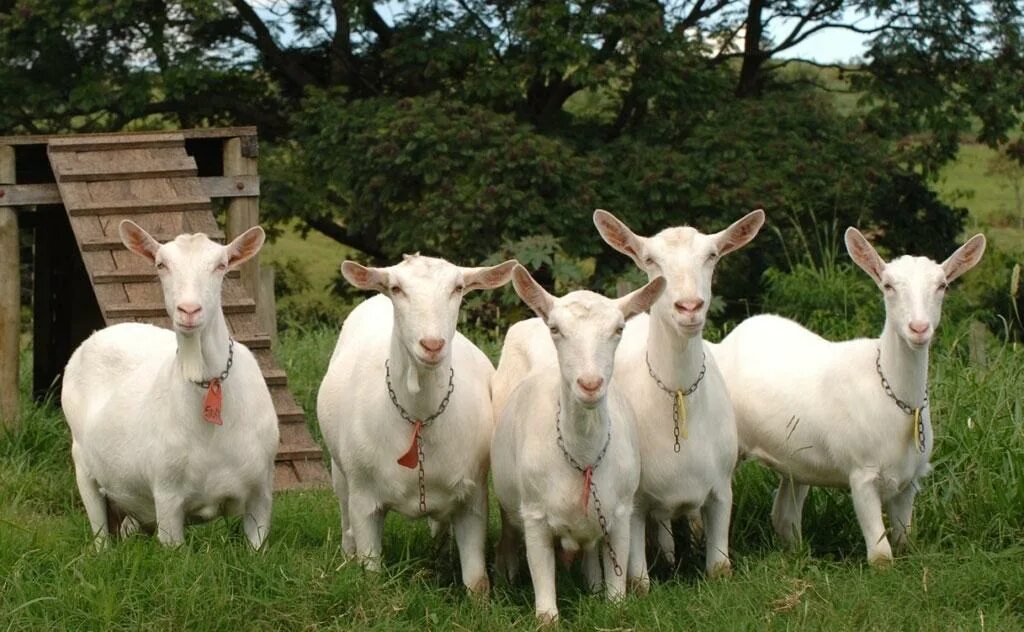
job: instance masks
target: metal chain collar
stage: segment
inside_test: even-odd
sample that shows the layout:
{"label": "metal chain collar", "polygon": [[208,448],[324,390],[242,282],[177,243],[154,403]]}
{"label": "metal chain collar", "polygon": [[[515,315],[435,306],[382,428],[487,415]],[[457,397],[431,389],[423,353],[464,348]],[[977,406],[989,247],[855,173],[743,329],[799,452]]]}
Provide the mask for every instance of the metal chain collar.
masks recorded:
{"label": "metal chain collar", "polygon": [[[450,368],[448,389],[439,406],[438,410],[433,414],[423,419],[417,419],[411,416],[398,401],[397,396],[391,384],[390,375],[389,360],[385,360],[386,384],[389,396],[402,419],[415,426],[418,422],[425,429],[438,417],[443,414],[447,407],[454,389],[454,369]],[[418,476],[419,508],[421,512],[426,512],[425,480],[423,442],[421,437],[416,433],[416,445],[418,461]]]}
{"label": "metal chain collar", "polygon": [[913,434],[919,452],[923,454],[925,450],[925,434],[924,427],[921,417],[922,411],[928,406],[929,402],[926,383],[925,392],[921,406],[914,407],[900,399],[896,396],[888,381],[885,377],[882,370],[880,361],[881,355],[880,346],[877,351],[876,360],[876,370],[879,376],[882,387],[886,394],[894,401],[901,411],[912,417],[914,423]]}
{"label": "metal chain collar", "polygon": [[698,375],[694,383],[686,390],[670,388],[658,378],[649,360],[649,353],[646,353],[645,359],[649,373],[659,388],[674,398],[673,405],[673,422],[674,444],[674,452],[679,453],[681,449],[680,442],[680,402],[680,397],[688,396],[696,391],[703,379],[706,373],[706,353],[702,353],[702,364]]}
{"label": "metal chain collar", "polygon": [[[563,454],[571,466],[581,473],[585,474],[588,467],[592,473],[602,461],[610,445],[611,433],[610,423],[609,425],[607,437],[604,445],[593,462],[590,466],[583,466],[569,453],[565,446],[564,439],[560,427],[560,399],[556,404],[556,423],[557,443]],[[620,577],[623,571],[618,561],[616,553],[611,543],[606,517],[603,511],[601,503],[597,493],[596,485],[591,484],[590,494],[593,501],[604,543],[607,549],[612,562],[615,575]]]}
{"label": "metal chain collar", "polygon": [[225,369],[217,377],[202,381],[193,381],[193,383],[205,389],[209,388],[211,383],[215,380],[222,382],[228,377],[233,364],[233,348],[235,343],[234,339],[229,337],[228,357]]}

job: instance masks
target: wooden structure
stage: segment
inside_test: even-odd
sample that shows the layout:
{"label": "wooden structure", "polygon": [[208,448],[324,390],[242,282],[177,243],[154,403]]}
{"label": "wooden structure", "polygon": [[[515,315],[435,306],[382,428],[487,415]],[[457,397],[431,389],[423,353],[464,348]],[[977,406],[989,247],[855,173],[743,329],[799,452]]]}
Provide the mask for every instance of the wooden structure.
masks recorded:
{"label": "wooden structure", "polygon": [[[19,292],[18,221],[34,231],[34,390],[38,396],[52,391],[72,351],[95,329],[132,320],[170,327],[156,270],[122,246],[117,232],[120,219],[130,218],[163,242],[183,232],[203,232],[222,243],[258,223],[259,178],[257,172],[258,147],[255,127],[158,132],[40,137],[0,137],[0,373],[0,415],[10,424],[16,424]],[[308,432],[303,411],[289,392],[286,373],[274,364],[271,349],[271,324],[260,321],[258,307],[273,304],[272,290],[261,297],[258,261],[254,258],[239,271],[229,273],[223,285],[223,307],[231,334],[254,352],[271,392],[280,425],[281,442],[277,456],[276,485],[278,489],[319,484],[327,480],[320,450]],[[214,215],[214,199],[226,201],[224,230]]]}

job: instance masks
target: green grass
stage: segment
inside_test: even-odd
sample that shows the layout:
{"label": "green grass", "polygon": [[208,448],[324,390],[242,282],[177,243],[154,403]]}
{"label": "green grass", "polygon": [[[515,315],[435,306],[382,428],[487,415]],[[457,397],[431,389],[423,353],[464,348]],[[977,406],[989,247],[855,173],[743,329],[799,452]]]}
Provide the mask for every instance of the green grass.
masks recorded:
{"label": "green grass", "polygon": [[971,231],[985,229],[1000,248],[1019,252],[1024,251],[1024,231],[1019,228],[1013,191],[1007,179],[989,174],[989,162],[996,155],[996,151],[982,144],[966,143],[961,146],[957,159],[942,169],[939,182],[934,185],[936,190],[944,201],[969,208],[970,214],[967,229]]}
{"label": "green grass", "polygon": [[[150,537],[134,537],[98,554],[89,545],[88,524],[74,485],[66,426],[53,404],[33,405],[25,396],[23,429],[0,440],[0,629],[282,629],[533,629],[532,590],[529,585],[497,585],[489,601],[481,604],[463,595],[452,545],[432,542],[425,524],[390,516],[384,538],[386,570],[379,576],[365,573],[340,555],[338,505],[329,490],[277,494],[269,546],[260,555],[249,552],[237,524],[225,520],[189,528],[186,544],[180,550],[165,550]],[[805,512],[806,549],[794,552],[778,550],[769,533],[771,478],[757,464],[744,464],[737,477],[732,540],[735,576],[708,583],[699,574],[700,560],[691,554],[675,571],[659,568],[651,595],[614,604],[584,593],[579,572],[560,572],[559,593],[564,629],[677,629],[693,626],[714,629],[1020,629],[1024,624],[1024,435],[1024,349],[993,345],[985,368],[968,365],[964,331],[947,322],[948,329],[933,357],[933,402],[937,431],[935,473],[927,480],[916,507],[913,550],[888,569],[869,569],[847,494],[815,489]],[[334,342],[333,330],[285,333],[278,352],[301,404],[313,414],[316,390]],[[492,510],[489,558],[498,527]]]}

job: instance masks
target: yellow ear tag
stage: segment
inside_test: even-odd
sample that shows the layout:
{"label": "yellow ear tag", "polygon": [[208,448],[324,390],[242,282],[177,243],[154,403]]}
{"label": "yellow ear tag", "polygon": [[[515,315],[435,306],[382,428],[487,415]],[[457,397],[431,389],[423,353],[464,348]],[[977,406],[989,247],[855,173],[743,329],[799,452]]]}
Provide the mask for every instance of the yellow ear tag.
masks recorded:
{"label": "yellow ear tag", "polygon": [[918,451],[921,453],[925,453],[925,440],[923,424],[921,416],[922,409],[920,407],[914,409],[913,417],[914,421],[913,427],[914,437]]}
{"label": "yellow ear tag", "polygon": [[675,394],[675,402],[677,413],[679,429],[679,434],[682,439],[688,439],[687,420],[685,403],[685,399],[682,390],[677,390]]}

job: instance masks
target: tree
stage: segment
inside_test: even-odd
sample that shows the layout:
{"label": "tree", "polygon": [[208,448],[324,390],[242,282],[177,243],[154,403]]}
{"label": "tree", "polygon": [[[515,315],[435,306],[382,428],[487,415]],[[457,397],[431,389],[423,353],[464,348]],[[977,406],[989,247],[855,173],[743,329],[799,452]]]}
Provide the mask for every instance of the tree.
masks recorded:
{"label": "tree", "polygon": [[[626,266],[579,233],[594,205],[627,215],[642,230],[686,220],[713,227],[755,206],[765,204],[784,238],[817,222],[858,222],[897,244],[895,231],[933,222],[934,250],[946,250],[963,216],[929,196],[925,179],[954,154],[961,133],[979,119],[985,142],[1001,142],[1022,119],[1021,12],[1017,2],[949,0],[602,0],[537,2],[532,0],[411,0],[401,5],[363,0],[304,0],[251,3],[244,0],[0,0],[0,128],[10,133],[229,123],[255,123],[273,146],[266,164],[269,217],[300,217],[305,225],[378,259],[393,259],[397,251],[417,249],[478,258],[529,233],[549,233],[576,257],[600,254],[613,272]],[[814,74],[791,72],[794,60],[781,58],[807,38],[833,27],[873,36],[866,64],[837,68],[863,96],[861,109],[849,116],[838,116]],[[765,240],[745,256],[748,263],[765,266],[776,256]]]}

